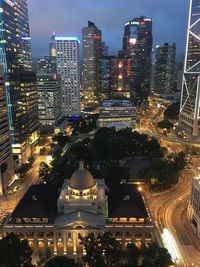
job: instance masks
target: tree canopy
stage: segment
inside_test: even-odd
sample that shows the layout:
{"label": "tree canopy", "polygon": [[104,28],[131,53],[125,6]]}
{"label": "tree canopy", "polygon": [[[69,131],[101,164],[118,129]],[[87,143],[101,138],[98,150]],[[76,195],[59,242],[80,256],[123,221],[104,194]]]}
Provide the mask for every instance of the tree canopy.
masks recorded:
{"label": "tree canopy", "polygon": [[45,267],[77,267],[81,266],[80,264],[73,259],[71,259],[65,256],[58,256],[53,258],[48,261],[47,262],[44,266]]}
{"label": "tree canopy", "polygon": [[180,102],[177,102],[172,104],[165,110],[164,115],[165,119],[177,120],[179,116],[180,108]]}
{"label": "tree canopy", "polygon": [[133,244],[128,244],[126,248],[123,248],[122,244],[113,237],[111,233],[104,233],[103,235],[99,234],[96,238],[93,233],[82,239],[86,251],[86,255],[82,257],[82,262],[87,265],[91,267],[109,267],[113,266],[118,267],[135,267],[139,266],[144,267],[167,267],[172,264],[172,260],[170,255],[166,249],[160,247],[155,243],[153,243],[148,247],[143,244],[141,249],[137,247]]}
{"label": "tree canopy", "polygon": [[0,266],[3,267],[33,267],[31,263],[32,251],[28,244],[26,240],[21,241],[17,236],[12,233],[0,240]]}

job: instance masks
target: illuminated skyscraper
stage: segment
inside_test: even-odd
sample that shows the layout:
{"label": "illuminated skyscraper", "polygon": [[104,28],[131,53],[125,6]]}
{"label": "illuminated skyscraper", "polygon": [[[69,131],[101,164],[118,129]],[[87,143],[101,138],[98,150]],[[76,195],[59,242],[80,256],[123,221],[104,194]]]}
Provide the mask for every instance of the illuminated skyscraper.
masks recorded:
{"label": "illuminated skyscraper", "polygon": [[155,62],[154,81],[154,92],[163,95],[169,95],[174,90],[175,72],[175,64],[176,50],[176,46],[173,42],[173,44],[167,43],[162,44],[164,45],[157,45],[156,48]]}
{"label": "illuminated skyscraper", "polygon": [[83,88],[84,106],[93,105],[98,102],[99,98],[101,84],[100,83],[100,60],[102,52],[102,43],[101,30],[97,28],[97,27],[94,23],[89,21],[88,23],[88,27],[84,27],[82,30],[83,53]]}
{"label": "illuminated skyscraper", "polygon": [[184,71],[182,86],[182,89],[180,111],[180,124],[185,131],[189,134],[193,136],[200,136],[200,0],[190,0],[189,19],[188,23],[187,38]]}
{"label": "illuminated skyscraper", "polygon": [[56,36],[54,31],[53,33],[50,40],[49,45],[49,55],[52,57],[56,57],[56,43],[55,38]]}
{"label": "illuminated skyscraper", "polygon": [[27,0],[15,0],[14,3],[14,8],[15,24],[17,41],[19,46],[18,55],[19,65],[25,70],[31,70],[31,41],[29,25],[28,11],[28,7]]}
{"label": "illuminated skyscraper", "polygon": [[56,42],[57,62],[57,73],[61,75],[62,95],[63,111],[63,115],[79,115],[80,111],[80,47],[80,40],[76,37],[55,37]]}
{"label": "illuminated skyscraper", "polygon": [[151,72],[151,66],[152,44],[153,40],[152,35],[152,18],[141,17],[139,18],[134,18],[125,24],[125,29],[123,41],[123,49],[125,52],[126,56],[130,56],[132,61],[131,66],[131,89],[137,103],[147,99],[149,92],[150,88]]}
{"label": "illuminated skyscraper", "polygon": [[3,67],[4,66],[0,65],[0,196],[5,192],[7,188],[9,183],[13,177],[14,173],[14,168],[11,144],[10,135],[9,125],[8,120],[8,113],[5,94],[3,76]]}
{"label": "illuminated skyscraper", "polygon": [[6,96],[8,108],[8,113],[13,153],[18,156],[20,162],[25,162],[32,152],[34,144],[38,139],[38,129],[39,125],[37,103],[36,76],[31,70],[31,54],[30,37],[28,17],[28,13],[27,0],[15,0],[17,1],[0,0],[0,63],[3,64],[4,72]]}
{"label": "illuminated skyscraper", "polygon": [[40,129],[43,131],[48,131],[52,132],[57,121],[62,115],[62,98],[61,83],[60,76],[55,74],[46,74],[42,73],[44,74],[37,74],[37,81],[38,101],[39,119],[40,125]]}
{"label": "illuminated skyscraper", "polygon": [[32,68],[34,72],[41,74],[56,74],[57,72],[56,57],[48,56],[40,56],[42,57],[33,58],[32,61]]}

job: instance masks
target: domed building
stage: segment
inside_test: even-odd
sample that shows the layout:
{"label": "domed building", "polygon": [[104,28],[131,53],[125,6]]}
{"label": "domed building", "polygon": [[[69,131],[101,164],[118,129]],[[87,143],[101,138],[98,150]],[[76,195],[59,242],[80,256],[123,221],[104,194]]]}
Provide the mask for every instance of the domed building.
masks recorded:
{"label": "domed building", "polygon": [[79,165],[79,169],[74,172],[70,180],[66,180],[62,188],[58,202],[58,212],[61,214],[67,214],[73,212],[77,210],[81,210],[81,213],[85,211],[95,214],[100,214],[105,215],[105,206],[107,199],[105,193],[105,188],[106,190],[104,179],[94,179],[92,175],[88,170],[84,168],[82,160]]}
{"label": "domed building", "polygon": [[118,240],[125,245],[129,242],[139,245],[143,242],[148,243],[155,239],[155,231],[147,208],[143,198],[136,185],[130,184],[122,184],[106,187],[104,179],[95,179],[89,171],[84,166],[83,162],[80,162],[78,170],[74,172],[70,179],[66,179],[60,192],[53,186],[45,184],[32,185],[6,222],[3,230],[5,235],[11,232],[15,233],[22,239],[27,239],[33,250],[35,258],[39,255],[45,254],[47,249],[54,255],[64,255],[80,257],[85,253],[80,237],[86,236],[90,233],[96,234],[106,232],[112,232]]}

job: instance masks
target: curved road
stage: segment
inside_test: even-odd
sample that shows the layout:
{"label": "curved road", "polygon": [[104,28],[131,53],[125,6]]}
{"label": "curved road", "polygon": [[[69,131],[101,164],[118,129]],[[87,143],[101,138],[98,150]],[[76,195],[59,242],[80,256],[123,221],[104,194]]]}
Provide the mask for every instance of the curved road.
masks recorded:
{"label": "curved road", "polygon": [[163,230],[166,229],[168,230],[173,239],[179,258],[176,263],[178,267],[189,267],[191,266],[200,267],[200,252],[196,250],[195,246],[192,241],[181,219],[183,212],[185,212],[188,205],[190,193],[191,193],[191,183],[192,179],[197,173],[196,168],[192,166],[197,166],[198,159],[193,159],[192,164],[188,172],[183,171],[182,176],[182,180],[172,189],[165,192],[156,194],[152,194],[148,192],[145,192],[145,196],[149,205],[152,216],[155,221],[157,227],[158,235],[162,237]]}

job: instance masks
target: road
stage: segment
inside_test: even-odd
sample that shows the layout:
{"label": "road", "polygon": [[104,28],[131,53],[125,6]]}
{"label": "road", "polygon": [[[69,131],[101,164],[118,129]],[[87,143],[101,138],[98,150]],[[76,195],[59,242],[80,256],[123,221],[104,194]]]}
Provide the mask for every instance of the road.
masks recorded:
{"label": "road", "polygon": [[186,211],[188,204],[191,191],[191,183],[192,179],[197,173],[197,168],[196,168],[199,157],[193,159],[190,165],[190,168],[188,172],[183,171],[181,180],[178,185],[174,187],[174,188],[163,193],[153,194],[147,191],[144,194],[149,206],[150,211],[155,222],[157,227],[158,235],[162,237],[163,230],[166,229],[168,230],[172,238],[178,258],[179,258],[176,263],[178,267],[188,267],[193,266],[197,267],[200,266],[200,252],[197,250],[195,245],[189,234],[188,229],[186,229],[184,223],[182,219],[182,214]]}
{"label": "road", "polygon": [[0,222],[2,222],[7,215],[13,211],[17,204],[24,195],[28,189],[31,185],[36,184],[40,182],[39,173],[40,162],[45,161],[47,156],[36,156],[35,159],[35,163],[34,161],[33,166],[29,172],[25,175],[23,184],[22,184],[17,192],[11,195],[0,197]]}

